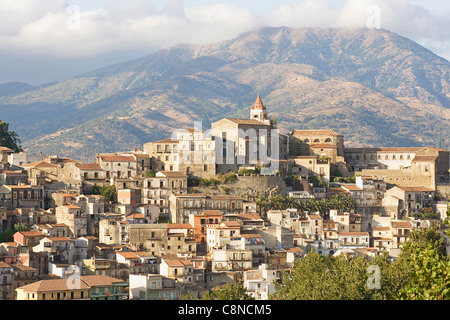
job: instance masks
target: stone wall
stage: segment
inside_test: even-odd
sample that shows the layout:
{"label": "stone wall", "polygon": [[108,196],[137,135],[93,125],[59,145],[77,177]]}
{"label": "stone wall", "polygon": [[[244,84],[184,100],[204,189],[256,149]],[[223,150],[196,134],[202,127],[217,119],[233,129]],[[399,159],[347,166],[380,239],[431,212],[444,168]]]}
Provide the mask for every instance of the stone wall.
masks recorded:
{"label": "stone wall", "polygon": [[246,200],[253,201],[259,196],[263,196],[268,197],[277,194],[284,197],[286,193],[286,184],[281,176],[266,176],[253,175],[249,176],[237,176],[236,182],[225,184],[227,183],[220,183],[215,187],[191,187],[189,191],[195,191],[209,195],[222,195],[239,196]]}
{"label": "stone wall", "polygon": [[425,174],[417,174],[411,170],[393,169],[365,169],[361,171],[361,176],[370,176],[374,178],[374,179],[383,180],[384,182],[402,187],[426,187],[435,190],[435,182],[433,173]]}
{"label": "stone wall", "polygon": [[449,199],[450,201],[450,184],[437,184],[436,188],[436,192],[438,196],[442,199]]}

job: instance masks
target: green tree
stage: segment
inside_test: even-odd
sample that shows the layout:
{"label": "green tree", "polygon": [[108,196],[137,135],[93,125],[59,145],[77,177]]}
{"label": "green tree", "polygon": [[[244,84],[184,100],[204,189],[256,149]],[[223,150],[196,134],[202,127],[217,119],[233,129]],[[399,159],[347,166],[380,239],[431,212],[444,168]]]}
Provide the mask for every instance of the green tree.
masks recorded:
{"label": "green tree", "polygon": [[28,229],[28,228],[25,224],[21,223],[18,223],[14,224],[14,231],[16,232],[20,232],[27,231]]}
{"label": "green tree", "polygon": [[[390,300],[395,299],[398,291],[407,283],[409,276],[403,262],[388,262],[388,254],[383,254],[370,261],[362,257],[354,258],[348,258],[342,255],[336,257],[332,256],[325,256],[310,250],[305,258],[297,260],[290,275],[285,274],[281,284],[277,285],[275,293],[269,297],[273,299],[290,300]],[[376,268],[379,272],[380,286],[369,286],[372,274],[369,268]]]}
{"label": "green tree", "polygon": [[427,228],[418,229],[414,230],[410,233],[408,241],[403,245],[401,253],[401,258],[405,259],[409,259],[412,253],[416,252],[416,249],[423,249],[427,248],[431,245],[432,247],[436,249],[437,253],[442,257],[446,256],[446,252],[445,241],[441,237],[439,231],[439,227],[435,224],[434,224]]}
{"label": "green tree", "polygon": [[447,259],[442,257],[437,248],[430,244],[426,248],[418,247],[413,252],[410,257],[410,264],[413,270],[410,281],[406,286],[399,290],[399,299],[404,300],[450,300],[450,261]]}
{"label": "green tree", "polygon": [[[260,196],[256,198],[255,202],[258,207],[259,211],[259,214],[261,217],[266,215],[267,210],[269,205],[269,203],[266,197]],[[264,214],[263,212],[264,210]]]}
{"label": "green tree", "polygon": [[110,186],[101,188],[100,193],[105,199],[105,201],[111,202],[112,203],[116,203],[117,201],[117,195],[116,188],[113,184],[113,186]]}
{"label": "green tree", "polygon": [[15,152],[19,152],[23,151],[22,147],[20,145],[20,140],[18,136],[15,131],[10,131],[9,128],[9,123],[3,122],[5,121],[0,120],[0,146],[6,147],[11,149]]}
{"label": "green tree", "polygon": [[151,170],[147,170],[146,172],[145,170],[144,177],[155,177],[155,173]]}
{"label": "green tree", "polygon": [[201,300],[254,300],[254,298],[248,294],[246,289],[242,285],[238,284],[231,284],[229,281],[226,285],[218,287],[213,288],[210,293],[206,293],[202,296]]}
{"label": "green tree", "polygon": [[97,185],[95,185],[92,187],[91,194],[100,195],[101,193],[101,187]]}
{"label": "green tree", "polygon": [[4,232],[0,233],[0,243],[5,242],[12,242],[13,240],[13,236],[15,232],[14,230],[10,228],[11,229],[6,229]]}

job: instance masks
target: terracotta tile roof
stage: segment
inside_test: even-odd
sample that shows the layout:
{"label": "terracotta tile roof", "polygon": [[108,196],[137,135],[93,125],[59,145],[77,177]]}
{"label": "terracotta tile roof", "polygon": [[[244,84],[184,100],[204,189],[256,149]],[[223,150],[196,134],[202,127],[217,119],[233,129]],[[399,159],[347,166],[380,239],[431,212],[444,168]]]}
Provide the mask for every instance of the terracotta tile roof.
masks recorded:
{"label": "terracotta tile roof", "polygon": [[19,233],[26,237],[37,237],[41,236],[44,237],[46,236],[42,233],[38,231],[24,231],[20,232],[17,233]]}
{"label": "terracotta tile roof", "polygon": [[43,161],[39,161],[23,165],[21,166],[24,167],[38,167],[36,168],[43,167],[48,167],[55,168],[58,166],[43,160],[42,160]]}
{"label": "terracotta tile roof", "polygon": [[13,152],[13,150],[9,148],[1,146],[0,147],[0,151]]}
{"label": "terracotta tile roof", "polygon": [[91,287],[102,286],[110,286],[114,284],[115,283],[126,283],[122,280],[116,278],[104,275],[85,275],[80,277],[81,280],[86,284]]}
{"label": "terracotta tile roof", "polygon": [[8,264],[2,261],[0,261],[0,268],[9,268],[12,267]]}
{"label": "terracotta tile roof", "polygon": [[222,214],[220,210],[203,210],[200,214],[200,215],[211,216],[222,216]]}
{"label": "terracotta tile roof", "polygon": [[232,228],[240,227],[242,225],[239,222],[235,221],[223,221],[221,225],[224,225],[225,227]]}
{"label": "terracotta tile roof", "polygon": [[227,120],[228,120],[237,124],[248,125],[253,125],[266,126],[270,126],[270,125],[260,121],[253,119],[243,119],[227,118],[223,118]]}
{"label": "terracotta tile roof", "polygon": [[78,196],[76,194],[64,193],[55,193],[55,195],[58,195],[64,197],[74,197]]}
{"label": "terracotta tile roof", "polygon": [[261,234],[255,231],[251,230],[244,230],[240,232],[240,236],[247,239],[248,238],[260,238],[262,237]]}
{"label": "terracotta tile roof", "polygon": [[341,187],[350,191],[361,191],[363,190],[358,187],[359,186],[353,185],[345,185],[341,186]]}
{"label": "terracotta tile roof", "polygon": [[179,142],[179,140],[175,139],[167,138],[169,139],[159,140],[161,141],[150,142],[154,144],[160,143],[159,144],[165,143],[168,144],[178,144]]}
{"label": "terracotta tile roof", "polygon": [[406,192],[434,192],[434,190],[429,188],[423,187],[397,187]]}
{"label": "terracotta tile roof", "polygon": [[139,257],[139,256],[132,252],[117,252],[117,254],[118,254],[125,258],[126,259],[138,259]]}
{"label": "terracotta tile roof", "polygon": [[317,136],[315,135],[320,136],[324,135],[327,136],[335,136],[342,135],[332,130],[295,130],[291,133],[294,135],[299,136],[310,136],[312,135]]}
{"label": "terracotta tile roof", "polygon": [[193,226],[190,224],[168,224],[168,229],[193,229]]}
{"label": "terracotta tile roof", "polygon": [[165,260],[164,258],[165,263],[169,266],[175,267],[176,266],[191,266],[193,265],[192,261],[185,259],[181,259]]}
{"label": "terracotta tile roof", "polygon": [[16,247],[19,246],[19,243],[15,242],[4,242],[0,244],[2,244],[8,246]]}
{"label": "terracotta tile roof", "polygon": [[215,200],[243,200],[243,198],[238,196],[232,196],[220,195],[214,196],[212,195],[207,197],[210,199]]}
{"label": "terracotta tile roof", "polygon": [[101,155],[100,157],[102,161],[111,162],[132,162],[136,161],[134,157],[133,156],[115,155]]}
{"label": "terracotta tile roof", "polygon": [[393,228],[412,228],[412,225],[410,221],[391,221],[391,224]]}
{"label": "terracotta tile roof", "polygon": [[342,194],[346,194],[350,193],[349,191],[344,189],[341,187],[337,188],[328,188],[327,190],[329,194],[336,194],[334,193]]}
{"label": "terracotta tile roof", "polygon": [[74,205],[66,205],[62,206],[70,209],[81,209],[81,207]]}
{"label": "terracotta tile roof", "polygon": [[322,217],[320,215],[314,214],[309,214],[309,218],[312,220],[322,220]]}
{"label": "terracotta tile roof", "polygon": [[43,280],[39,281],[23,286],[19,288],[27,292],[44,292],[72,290],[85,290],[90,289],[90,286],[83,282],[84,281],[79,281],[79,287],[76,289],[70,288],[73,287],[68,279],[51,279],[49,280]]}
{"label": "terracotta tile roof", "polygon": [[142,213],[133,213],[131,214],[127,216],[126,215],[126,219],[144,219],[145,217],[146,216]]}
{"label": "terracotta tile roof", "polygon": [[388,226],[376,226],[378,227],[374,227],[374,231],[389,231],[390,229],[390,227]]}
{"label": "terracotta tile roof", "polygon": [[60,236],[58,237],[47,237],[49,240],[54,241],[73,241],[69,238],[64,236]]}
{"label": "terracotta tile roof", "polygon": [[290,248],[289,248],[284,249],[288,252],[299,252],[301,253],[305,251],[303,250],[299,247],[292,247]]}
{"label": "terracotta tile roof", "polygon": [[238,214],[237,217],[238,219],[245,220],[263,220],[258,214],[246,213],[242,214]]}
{"label": "terracotta tile roof", "polygon": [[179,198],[194,197],[198,198],[199,197],[206,197],[206,195],[201,193],[189,193],[185,194],[174,194],[175,196]]}
{"label": "terracotta tile roof", "polygon": [[422,156],[416,155],[413,159],[412,161],[415,162],[435,162],[438,157],[437,155],[433,156]]}
{"label": "terracotta tile roof", "polygon": [[6,187],[10,189],[31,189],[31,185],[4,185],[4,187]]}
{"label": "terracotta tile roof", "polygon": [[79,164],[74,165],[81,170],[102,170],[101,164],[93,162],[95,163]]}
{"label": "terracotta tile roof", "polygon": [[345,148],[345,152],[378,152],[376,151],[385,152],[415,152],[421,149],[421,147],[372,147],[366,148],[362,147],[364,148]]}
{"label": "terracotta tile roof", "polygon": [[369,236],[369,233],[367,232],[338,232],[338,235],[343,236]]}
{"label": "terracotta tile roof", "polygon": [[251,108],[251,110],[264,110],[266,109],[262,102],[261,97],[260,99],[260,95],[258,95],[256,100],[254,104]]}
{"label": "terracotta tile roof", "polygon": [[150,158],[150,155],[149,154],[141,153],[133,153],[133,156],[137,157],[135,158],[139,158],[143,159]]}
{"label": "terracotta tile roof", "polygon": [[37,271],[37,269],[35,269],[35,268],[20,264],[15,264],[11,266],[14,267],[12,268],[22,271]]}

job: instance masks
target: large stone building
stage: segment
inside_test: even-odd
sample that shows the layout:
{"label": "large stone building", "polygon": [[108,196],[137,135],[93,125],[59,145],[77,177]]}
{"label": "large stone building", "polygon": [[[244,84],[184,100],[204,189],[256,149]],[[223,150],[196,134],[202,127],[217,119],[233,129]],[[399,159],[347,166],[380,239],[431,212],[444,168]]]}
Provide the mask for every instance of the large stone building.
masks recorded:
{"label": "large stone building", "polygon": [[[412,155],[410,147],[405,150],[399,148],[388,150],[384,149],[378,153],[371,156],[366,154],[360,154],[357,159],[358,154],[353,153],[355,161],[359,161],[370,158],[376,163],[369,164],[365,163],[364,165],[360,164],[357,168],[361,169],[361,175],[366,176],[370,176],[376,179],[382,180],[392,185],[408,187],[426,187],[435,190],[438,183],[448,183],[449,179],[449,151],[431,147],[416,148]],[[349,154],[348,153],[349,161],[352,161]],[[356,162],[353,163],[354,168]]]}
{"label": "large stone building", "polygon": [[211,178],[216,174],[215,144],[209,135],[200,129],[194,128],[176,130],[173,134],[171,138],[144,144],[144,152],[153,158],[152,170],[156,172],[161,171],[177,171],[198,177]]}
{"label": "large stone building", "polygon": [[314,155],[319,157],[330,158],[331,162],[335,163],[343,160],[344,152],[344,136],[332,130],[294,130],[289,133],[290,153],[293,156],[310,156]]}
{"label": "large stone building", "polygon": [[281,135],[274,129],[272,120],[268,118],[266,109],[261,100],[259,95],[250,111],[250,119],[244,119],[224,118],[211,124],[211,133],[215,140],[217,171],[220,172],[236,171],[242,166],[254,166],[271,167],[278,166],[278,160],[286,158],[288,152],[287,137]]}

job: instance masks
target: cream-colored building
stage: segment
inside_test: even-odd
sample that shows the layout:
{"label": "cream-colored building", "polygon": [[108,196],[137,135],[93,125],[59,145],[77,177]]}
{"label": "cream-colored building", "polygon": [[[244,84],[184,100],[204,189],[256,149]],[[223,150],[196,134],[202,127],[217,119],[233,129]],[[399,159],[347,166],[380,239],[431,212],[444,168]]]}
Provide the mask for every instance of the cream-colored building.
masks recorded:
{"label": "cream-colored building", "polygon": [[58,224],[64,224],[68,226],[71,232],[71,236],[75,237],[79,237],[87,235],[87,217],[80,206],[72,205],[64,205],[62,206],[56,207],[55,212],[56,218]]}
{"label": "cream-colored building", "polygon": [[[385,196],[390,197],[398,200],[397,217],[401,216],[408,215],[416,211],[420,211],[423,207],[431,206],[434,200],[434,196],[435,192],[431,189],[426,187],[402,187],[396,186],[386,191]],[[395,216],[395,211],[391,207],[392,212]]]}
{"label": "cream-colored building", "polygon": [[222,249],[213,249],[211,257],[212,272],[235,271],[241,271],[248,270],[252,269],[253,264],[252,261],[253,257],[252,256],[253,253],[251,249],[233,248],[227,247]]}
{"label": "cream-colored building", "polygon": [[399,186],[412,187],[418,187],[423,186],[435,190],[438,183],[448,183],[450,178],[449,175],[449,151],[433,147],[419,147],[415,148],[362,148],[346,149],[345,158],[352,171],[361,171],[361,176],[369,176],[377,180],[382,180],[388,183]]}
{"label": "cream-colored building", "polygon": [[144,144],[144,152],[150,155],[153,159],[153,163],[152,168],[154,172],[163,171],[169,172],[172,171],[178,171],[186,174],[206,178],[210,178],[215,176],[216,171],[215,162],[215,143],[210,136],[202,130],[195,128],[177,130],[173,133],[171,138]]}
{"label": "cream-colored building", "polygon": [[130,228],[131,225],[127,221],[119,219],[102,219],[99,224],[99,242],[109,245],[118,245],[127,244],[130,240],[129,236]]}
{"label": "cream-colored building", "polygon": [[222,248],[228,244],[229,244],[232,239],[240,236],[240,223],[236,221],[225,221],[220,224],[216,226],[207,227],[206,233],[208,238],[206,238],[207,244],[208,252],[212,252],[213,249],[217,249]]}

